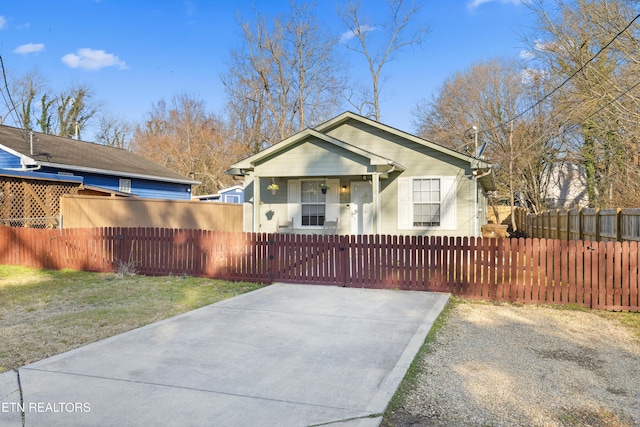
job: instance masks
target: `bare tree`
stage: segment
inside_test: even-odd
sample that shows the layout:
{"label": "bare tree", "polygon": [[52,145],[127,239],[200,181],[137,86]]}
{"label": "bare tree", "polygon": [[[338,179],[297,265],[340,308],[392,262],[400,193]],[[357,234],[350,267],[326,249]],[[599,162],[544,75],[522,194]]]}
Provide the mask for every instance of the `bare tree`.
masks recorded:
{"label": "bare tree", "polygon": [[[347,32],[343,39],[344,44],[348,49],[363,55],[366,61],[371,78],[371,88],[367,91],[361,91],[356,98],[350,98],[349,102],[358,109],[360,113],[373,117],[377,122],[381,120],[380,103],[380,95],[382,88],[382,68],[389,62],[395,59],[403,48],[420,45],[428,31],[428,27],[419,25],[415,22],[421,9],[420,5],[412,0],[386,0],[389,8],[386,22],[379,24],[369,22],[364,18],[360,1],[356,0],[349,3],[343,8],[339,10],[340,17],[347,28]],[[381,33],[380,38],[375,38],[371,35]],[[362,99],[363,95],[367,99]]]}
{"label": "bare tree", "polygon": [[232,183],[232,178],[224,174],[230,165],[241,158],[245,153],[242,147],[231,138],[231,133],[222,120],[206,110],[204,102],[186,94],[176,96],[168,103],[163,100],[153,105],[145,124],[136,126],[130,145],[132,149],[150,160],[167,167],[186,176],[192,176],[203,183],[193,189],[195,194],[211,194]]}
{"label": "bare tree", "polygon": [[7,102],[6,107],[7,112],[2,119],[3,124],[8,117],[13,117],[15,122],[14,125],[26,129],[34,129],[34,122],[40,122],[36,119],[37,109],[37,105],[34,105],[36,98],[42,93],[46,92],[46,83],[43,75],[37,69],[26,73],[18,78],[10,79],[4,89],[10,92],[5,98]]}
{"label": "bare tree", "polygon": [[258,15],[253,23],[247,22],[240,23],[244,37],[244,45],[231,52],[228,70],[222,77],[226,93],[230,122],[236,124],[237,137],[246,141],[248,149],[253,152],[279,141],[298,131],[328,118],[339,105],[344,81],[334,53],[335,42],[319,24],[310,4],[292,4],[290,16],[270,18]]}
{"label": "bare tree", "polygon": [[132,126],[123,119],[117,118],[110,114],[100,116],[98,130],[95,141],[101,144],[118,148],[127,149],[130,136],[132,132]]}
{"label": "bare tree", "polygon": [[[14,116],[15,126],[33,130],[38,130],[44,133],[55,134],[66,137],[80,137],[83,129],[89,122],[102,108],[94,99],[93,91],[87,85],[77,85],[62,91],[57,95],[52,95],[52,91],[48,87],[42,74],[37,69],[12,80],[7,86],[11,92],[11,99],[15,104],[7,107],[8,111],[7,116]],[[14,109],[17,114],[17,118],[13,115]]]}
{"label": "bare tree", "polygon": [[622,0],[557,0],[551,3],[538,0],[529,3],[537,18],[536,32],[528,40],[537,66],[543,69],[547,78],[560,88],[550,99],[557,116],[564,116],[573,134],[573,160],[582,164],[586,173],[587,190],[590,205],[596,207],[626,206],[640,203],[640,178],[638,166],[638,154],[640,138],[637,123],[640,118],[640,82],[637,77],[640,67],[639,27],[636,18],[640,10],[637,2]]}
{"label": "bare tree", "polygon": [[497,198],[506,198],[513,207],[517,198],[535,211],[544,209],[550,177],[549,168],[559,160],[561,139],[556,130],[555,122],[548,109],[541,105],[522,114],[534,101],[539,88],[540,80],[535,78],[529,79],[523,77],[522,70],[514,61],[496,59],[485,62],[479,62],[447,79],[436,95],[429,101],[422,101],[414,111],[415,123],[420,135],[459,151],[468,153],[471,158],[475,157],[472,127],[476,126],[478,130],[478,146],[487,146],[484,156],[495,165],[498,193]]}
{"label": "bare tree", "polygon": [[93,91],[86,86],[79,85],[60,93],[55,102],[57,117],[57,135],[70,138],[73,137],[80,138],[82,130],[87,123],[96,113],[98,108],[93,101]]}

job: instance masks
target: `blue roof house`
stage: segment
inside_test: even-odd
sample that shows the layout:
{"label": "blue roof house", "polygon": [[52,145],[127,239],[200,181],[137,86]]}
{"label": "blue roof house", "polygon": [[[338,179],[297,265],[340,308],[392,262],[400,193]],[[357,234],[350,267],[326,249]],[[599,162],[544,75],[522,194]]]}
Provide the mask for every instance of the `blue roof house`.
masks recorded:
{"label": "blue roof house", "polygon": [[190,200],[192,186],[198,182],[152,162],[132,152],[123,149],[77,140],[0,125],[0,173],[8,174],[15,173],[26,174],[35,178],[42,178],[54,176],[81,179],[83,188],[114,195],[173,200]]}
{"label": "blue roof house", "polygon": [[219,192],[215,194],[201,195],[197,196],[193,196],[193,199],[206,202],[219,202],[223,203],[244,204],[244,187],[241,185],[234,186],[219,190]]}

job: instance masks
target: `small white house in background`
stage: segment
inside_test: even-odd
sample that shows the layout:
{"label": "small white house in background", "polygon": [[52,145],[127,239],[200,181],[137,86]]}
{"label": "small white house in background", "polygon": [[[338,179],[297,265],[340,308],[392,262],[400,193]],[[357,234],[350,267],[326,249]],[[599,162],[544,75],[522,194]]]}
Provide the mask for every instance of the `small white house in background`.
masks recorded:
{"label": "small white house in background", "polygon": [[209,202],[216,202],[229,203],[240,204],[244,203],[244,187],[240,185],[229,187],[221,190],[217,193],[208,195],[193,196],[192,200],[197,200]]}
{"label": "small white house in background", "polygon": [[588,199],[586,179],[586,172],[583,166],[572,162],[555,163],[550,169],[550,177],[546,200],[548,209],[569,209],[581,206],[588,206]]}
{"label": "small white house in background", "polygon": [[248,158],[234,164],[226,173],[245,178],[244,231],[277,232],[313,233],[472,236],[480,235],[480,225],[486,222],[487,191],[495,190],[491,165],[485,162],[351,112],[346,112],[312,129],[306,129]]}

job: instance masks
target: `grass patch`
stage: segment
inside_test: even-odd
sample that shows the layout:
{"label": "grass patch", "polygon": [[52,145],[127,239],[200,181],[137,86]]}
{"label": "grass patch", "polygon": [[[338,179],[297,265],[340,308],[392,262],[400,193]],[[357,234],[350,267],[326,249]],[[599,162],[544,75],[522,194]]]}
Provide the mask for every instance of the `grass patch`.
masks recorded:
{"label": "grass patch", "polygon": [[32,362],[169,317],[260,288],[261,284],[242,282],[232,282],[190,277],[158,277],[116,274],[112,273],[92,273],[69,270],[55,271],[0,265],[0,372],[11,370]]}
{"label": "grass patch", "polygon": [[628,329],[634,333],[634,335],[640,338],[640,312],[617,312],[601,311],[599,310],[595,312],[600,316],[612,320],[621,324],[628,328]]}

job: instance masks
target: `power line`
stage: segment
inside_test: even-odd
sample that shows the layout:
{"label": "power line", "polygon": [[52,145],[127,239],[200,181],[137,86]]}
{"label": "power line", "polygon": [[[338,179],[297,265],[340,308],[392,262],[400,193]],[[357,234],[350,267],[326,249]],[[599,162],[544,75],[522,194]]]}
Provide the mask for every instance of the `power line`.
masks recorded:
{"label": "power line", "polygon": [[585,118],[584,120],[586,120],[594,116],[613,103],[623,96],[627,94],[640,85],[640,81],[638,81],[628,89],[621,93],[613,99],[606,104],[602,106],[592,113]]}
{"label": "power line", "polygon": [[[3,80],[5,89],[7,93],[10,103],[8,103],[3,93],[3,96],[2,94],[5,104],[9,110],[9,114],[12,115],[17,114],[17,110],[12,98],[11,99],[11,94],[8,86],[6,74],[3,59],[0,54],[0,64],[2,71]],[[24,127],[19,119],[19,115],[18,114],[18,118],[13,117],[15,122],[20,125],[20,129]]]}
{"label": "power line", "polygon": [[628,29],[629,29],[638,18],[640,18],[640,14],[638,14],[619,32],[606,44],[602,47],[586,62],[560,84],[540,99],[523,111],[512,118],[492,128],[480,131],[480,133],[486,133],[496,129],[503,125],[509,124],[519,118],[539,105],[559,90],[579,73],[590,63],[594,60],[606,49],[621,35]]}

